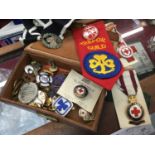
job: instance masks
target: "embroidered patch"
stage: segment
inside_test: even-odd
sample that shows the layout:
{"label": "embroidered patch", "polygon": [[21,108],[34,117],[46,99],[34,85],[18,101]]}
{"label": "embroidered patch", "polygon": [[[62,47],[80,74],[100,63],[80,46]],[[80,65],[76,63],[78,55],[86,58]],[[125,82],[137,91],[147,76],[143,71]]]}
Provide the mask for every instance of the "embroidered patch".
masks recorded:
{"label": "embroidered patch", "polygon": [[86,55],[83,62],[85,70],[92,76],[98,78],[102,79],[107,78],[111,78],[115,76],[120,72],[122,67],[121,63],[118,58],[108,52],[104,51],[93,51],[95,52],[91,52]]}

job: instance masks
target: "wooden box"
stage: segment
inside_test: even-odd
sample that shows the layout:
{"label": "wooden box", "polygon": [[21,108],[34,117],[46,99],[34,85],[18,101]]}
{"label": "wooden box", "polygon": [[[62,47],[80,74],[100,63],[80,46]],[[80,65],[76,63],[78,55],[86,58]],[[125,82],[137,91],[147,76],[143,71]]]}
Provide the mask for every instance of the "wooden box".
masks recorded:
{"label": "wooden box", "polygon": [[57,49],[49,49],[43,46],[41,42],[39,41],[35,43],[30,44],[29,46],[25,48],[24,52],[19,61],[12,72],[6,84],[1,93],[0,99],[6,103],[11,104],[16,106],[20,106],[27,109],[36,111],[36,112],[53,117],[54,118],[58,121],[70,124],[71,125],[77,126],[90,131],[96,132],[99,122],[100,117],[104,103],[105,92],[107,91],[103,90],[94,109],[95,116],[95,120],[88,123],[85,123],[78,115],[78,110],[71,111],[66,117],[63,117],[59,115],[54,112],[35,107],[18,102],[12,99],[12,93],[14,81],[22,76],[24,72],[24,65],[29,64],[30,60],[36,60],[42,62],[46,62],[49,60],[53,60],[56,64],[58,66],[69,71],[73,69],[81,73],[79,60],[77,55],[76,52],[74,41],[71,35],[67,37],[66,37],[61,48]]}

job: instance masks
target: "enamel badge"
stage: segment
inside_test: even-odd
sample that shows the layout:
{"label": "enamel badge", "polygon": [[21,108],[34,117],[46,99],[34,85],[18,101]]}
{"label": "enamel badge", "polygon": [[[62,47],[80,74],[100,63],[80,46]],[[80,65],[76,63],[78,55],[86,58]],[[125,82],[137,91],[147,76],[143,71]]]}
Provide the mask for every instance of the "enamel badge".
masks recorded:
{"label": "enamel badge", "polygon": [[83,31],[83,37],[87,40],[93,40],[97,37],[99,33],[97,27],[93,26],[90,25],[90,26],[85,27]]}
{"label": "enamel badge", "polygon": [[132,120],[137,121],[141,120],[141,118],[142,118],[144,114],[143,109],[141,105],[137,103],[133,103],[135,104],[131,104],[128,108],[128,115]]}
{"label": "enamel badge", "polygon": [[62,116],[66,116],[72,108],[73,107],[73,103],[66,99],[62,97],[58,97],[60,98],[57,98],[54,102],[52,106],[55,107],[57,113],[61,115]]}

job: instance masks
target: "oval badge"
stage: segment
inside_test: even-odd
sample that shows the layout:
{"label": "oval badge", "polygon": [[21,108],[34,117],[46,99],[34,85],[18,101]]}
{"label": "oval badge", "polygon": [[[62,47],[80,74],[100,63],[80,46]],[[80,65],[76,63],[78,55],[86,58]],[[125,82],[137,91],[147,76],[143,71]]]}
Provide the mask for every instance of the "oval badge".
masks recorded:
{"label": "oval badge", "polygon": [[107,78],[111,78],[115,76],[120,72],[122,67],[121,63],[117,57],[113,55],[108,52],[104,51],[93,51],[95,52],[91,52],[86,55],[83,62],[85,70],[92,76],[98,78],[103,79]]}

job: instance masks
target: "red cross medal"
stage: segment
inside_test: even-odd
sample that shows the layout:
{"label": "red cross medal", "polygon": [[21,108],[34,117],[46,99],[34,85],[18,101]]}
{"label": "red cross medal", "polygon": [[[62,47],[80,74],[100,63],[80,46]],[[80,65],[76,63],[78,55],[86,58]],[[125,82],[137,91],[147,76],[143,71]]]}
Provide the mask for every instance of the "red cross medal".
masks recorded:
{"label": "red cross medal", "polygon": [[141,105],[137,103],[134,103],[129,106],[127,112],[128,110],[128,116],[132,119],[137,121],[138,120],[139,121],[143,116],[143,112],[144,114],[143,109]]}
{"label": "red cross medal", "polygon": [[85,86],[81,85],[77,85],[74,89],[74,92],[75,96],[80,97],[78,98],[83,98],[87,96],[88,92],[87,88]]}
{"label": "red cross medal", "polygon": [[131,46],[130,48],[122,38],[120,38],[119,46],[118,50],[118,54],[120,58],[124,58],[125,59],[129,62],[135,61],[135,59],[133,55],[135,51],[134,52],[134,48],[133,50]]}
{"label": "red cross medal", "polygon": [[[128,102],[129,104],[127,108],[127,114],[130,120],[129,123],[131,124],[138,125],[145,122],[143,119],[142,121],[142,119],[144,115],[144,111],[142,106],[137,102],[136,95],[138,90],[138,86],[136,82],[135,76],[136,72],[132,70],[128,70],[130,71],[126,71],[126,73],[121,76],[118,81],[118,86],[119,84],[120,88],[123,92],[125,94],[128,96]],[[128,83],[132,84],[130,87]]]}

